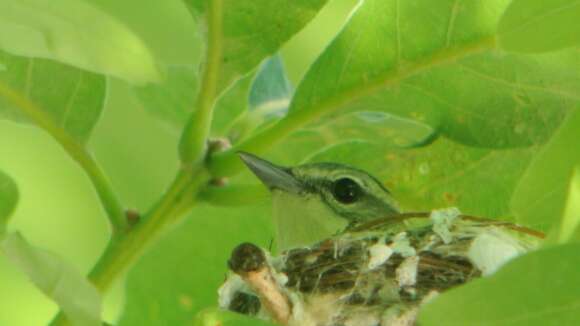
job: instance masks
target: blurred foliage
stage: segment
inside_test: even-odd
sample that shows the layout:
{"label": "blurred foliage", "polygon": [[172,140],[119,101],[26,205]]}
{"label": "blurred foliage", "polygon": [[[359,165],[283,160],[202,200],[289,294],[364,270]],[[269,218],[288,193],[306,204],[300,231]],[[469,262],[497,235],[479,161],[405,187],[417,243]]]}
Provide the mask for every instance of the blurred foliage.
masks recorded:
{"label": "blurred foliage", "polygon": [[576,290],[580,285],[580,279],[576,274],[577,267],[580,262],[580,244],[569,244],[538,251],[515,259],[492,276],[474,281],[464,286],[451,290],[433,302],[426,305],[419,318],[420,325],[467,325],[480,323],[484,321],[486,325],[544,325],[548,324],[561,325],[575,325],[578,321],[578,294]]}
{"label": "blurred foliage", "polygon": [[[578,322],[576,314],[578,247],[564,242],[578,240],[578,180],[580,125],[580,58],[577,24],[580,9],[576,2],[501,0],[480,1],[444,0],[434,5],[430,0],[394,1],[380,0],[348,1],[301,0],[297,1],[204,0],[166,1],[60,0],[48,6],[36,0],[0,3],[0,119],[0,144],[0,232],[13,211],[7,230],[20,232],[36,246],[58,254],[59,259],[35,259],[39,252],[23,242],[13,254],[0,256],[0,324],[45,325],[57,308],[6,261],[16,259],[43,291],[43,276],[58,275],[75,284],[87,283],[75,270],[86,273],[99,257],[108,238],[102,191],[95,192],[84,158],[93,159],[106,173],[123,206],[145,212],[161,197],[179,165],[177,147],[180,132],[189,119],[207,79],[204,68],[213,59],[222,66],[215,74],[217,99],[210,135],[230,140],[235,148],[207,164],[229,177],[227,187],[206,187],[186,219],[169,230],[117,284],[126,288],[126,305],[118,291],[105,298],[103,319],[125,325],[254,325],[254,321],[207,308],[216,306],[216,289],[224,278],[229,250],[244,240],[268,247],[272,237],[267,196],[247,171],[236,175],[239,165],[232,153],[239,148],[259,153],[278,163],[288,165],[314,161],[335,161],[358,166],[378,176],[408,210],[456,206],[466,213],[513,220],[551,233],[553,246],[513,261],[496,274],[440,296],[420,318],[426,326],[445,319],[453,323],[542,324],[546,318],[561,324]],[[70,302],[91,302],[84,307],[98,307],[90,291],[75,291],[64,288],[61,296],[49,294],[72,318],[77,312]],[[221,48],[215,58],[204,52],[212,41]],[[32,122],[40,131],[13,122]],[[207,25],[221,19],[221,29]]]}

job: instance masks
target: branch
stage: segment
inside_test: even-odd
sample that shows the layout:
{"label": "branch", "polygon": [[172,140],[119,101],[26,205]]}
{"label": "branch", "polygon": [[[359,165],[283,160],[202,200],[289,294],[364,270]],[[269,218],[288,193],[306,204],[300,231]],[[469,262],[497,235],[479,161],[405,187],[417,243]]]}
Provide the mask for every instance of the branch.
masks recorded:
{"label": "branch", "polygon": [[196,100],[195,109],[188,120],[182,134],[179,146],[179,150],[182,162],[186,165],[195,164],[205,157],[207,149],[207,141],[210,131],[212,119],[212,112],[215,102],[222,57],[222,26],[223,22],[222,7],[222,0],[211,0],[209,4],[207,15],[208,35],[208,41],[201,87]]}

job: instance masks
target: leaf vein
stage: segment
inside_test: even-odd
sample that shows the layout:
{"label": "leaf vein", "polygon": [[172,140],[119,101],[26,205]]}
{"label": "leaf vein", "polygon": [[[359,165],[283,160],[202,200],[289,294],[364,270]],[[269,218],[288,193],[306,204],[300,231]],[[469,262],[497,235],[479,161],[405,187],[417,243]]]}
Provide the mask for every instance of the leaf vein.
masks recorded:
{"label": "leaf vein", "polygon": [[525,89],[544,92],[566,97],[576,100],[580,100],[580,96],[557,89],[532,85],[525,84],[512,82],[507,80],[504,80],[475,69],[464,64],[458,63],[459,66],[477,76],[482,79],[488,80],[502,85],[507,86],[514,88]]}

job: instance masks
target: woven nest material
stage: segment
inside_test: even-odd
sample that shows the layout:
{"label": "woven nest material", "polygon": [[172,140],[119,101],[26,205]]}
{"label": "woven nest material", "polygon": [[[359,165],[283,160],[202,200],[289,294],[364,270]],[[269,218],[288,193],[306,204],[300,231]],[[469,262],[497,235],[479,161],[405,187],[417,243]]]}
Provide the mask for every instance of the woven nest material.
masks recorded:
{"label": "woven nest material", "polygon": [[456,209],[450,209],[425,213],[406,213],[351,226],[342,233],[308,247],[291,249],[275,256],[250,244],[243,244],[236,248],[229,263],[233,273],[220,289],[220,306],[225,309],[274,321],[284,325],[319,326],[366,326],[413,325],[419,308],[440,293],[479,277],[491,274],[512,258],[536,248],[543,234],[511,223],[460,215]]}

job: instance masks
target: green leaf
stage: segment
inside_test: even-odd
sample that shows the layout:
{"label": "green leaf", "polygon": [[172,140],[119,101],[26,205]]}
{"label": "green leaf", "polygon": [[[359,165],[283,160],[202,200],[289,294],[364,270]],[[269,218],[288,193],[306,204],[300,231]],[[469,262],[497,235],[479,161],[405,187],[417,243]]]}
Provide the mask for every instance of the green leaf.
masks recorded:
{"label": "green leaf", "polygon": [[384,148],[402,148],[419,146],[430,141],[434,137],[433,129],[422,123],[380,112],[368,112],[362,111],[342,115],[318,125],[314,125],[294,133],[275,148],[269,152],[268,158],[281,164],[288,165],[300,164],[313,159],[338,147],[353,148],[353,152],[348,154],[344,153],[325,158],[326,161],[349,159],[349,164],[353,165],[368,166],[368,157],[356,153],[356,147],[377,146]]}
{"label": "green leaf", "polygon": [[203,311],[199,313],[194,322],[192,326],[262,326],[275,326],[274,324],[263,321],[258,319],[227,311],[225,311],[218,309],[212,308]]}
{"label": "green leaf", "polygon": [[234,123],[231,127],[228,133],[230,140],[234,143],[248,135],[257,128],[264,127],[265,125],[283,117],[286,113],[293,93],[293,88],[286,74],[281,57],[278,54],[269,58],[262,63],[250,87],[248,98],[248,108]]}
{"label": "green leaf", "polygon": [[263,62],[258,71],[251,87],[248,101],[249,101],[249,111],[268,109],[282,116],[287,108],[293,93],[293,88],[287,76],[282,59],[279,55],[274,55]]}
{"label": "green leaf", "polygon": [[572,51],[540,56],[528,56],[500,53],[495,50],[494,38],[497,34],[497,23],[507,4],[504,0],[477,1],[445,0],[434,6],[430,0],[367,0],[360,5],[348,23],[312,66],[298,87],[287,118],[274,128],[273,134],[291,130],[339,109],[362,110],[379,110],[418,120],[430,125],[443,135],[456,141],[473,146],[503,148],[541,143],[549,138],[573,104],[580,100],[576,90],[580,88],[580,75],[574,72],[580,69],[580,52]]}
{"label": "green leaf", "polygon": [[553,0],[549,1],[535,0],[514,0],[509,6],[500,22],[498,41],[505,50],[529,53],[551,51],[580,45],[580,11],[580,0]]}
{"label": "green leaf", "polygon": [[185,222],[168,234],[153,247],[129,273],[127,281],[126,308],[118,325],[182,325],[190,323],[195,315],[202,309],[217,305],[217,290],[222,283],[227,272],[227,262],[233,248],[242,242],[249,241],[267,248],[271,239],[271,227],[269,217],[270,206],[265,203],[256,207],[226,208],[211,207],[204,205],[197,206]]}
{"label": "green leaf", "polygon": [[159,78],[159,73],[150,51],[140,38],[122,23],[111,16],[89,1],[69,0],[55,0],[48,2],[40,0],[21,0],[17,1],[0,1],[0,48],[18,55],[52,59],[94,72],[107,74],[133,82],[140,83],[154,81]]}
{"label": "green leaf", "polygon": [[32,122],[45,129],[54,135],[66,133],[79,142],[86,143],[95,125],[99,118],[104,104],[106,89],[106,82],[105,77],[77,69],[49,60],[18,57],[0,51],[0,59],[6,67],[5,71],[0,71],[0,118],[6,118],[21,122]]}
{"label": "green leaf", "polygon": [[[221,66],[217,84],[219,94],[236,80],[249,72],[265,58],[275,53],[278,48],[304,27],[317,13],[325,4],[327,0],[300,0],[296,1],[276,0],[223,0],[222,11],[217,14],[223,18],[222,34],[213,36],[219,39],[212,40],[222,45]],[[205,23],[207,21],[204,16],[207,8],[207,0],[184,0],[191,10],[192,14],[200,21]]]}
{"label": "green leaf", "polygon": [[0,237],[4,233],[6,229],[6,225],[9,219],[17,204],[19,197],[18,189],[16,185],[12,179],[7,175],[4,172],[0,171]]}
{"label": "green leaf", "polygon": [[2,240],[0,247],[2,251],[10,261],[16,265],[42,292],[56,302],[64,312],[72,325],[87,326],[101,326],[101,299],[97,290],[78,270],[52,253],[33,247],[18,233],[12,233]]}
{"label": "green leaf", "polygon": [[198,87],[198,77],[197,68],[185,65],[171,65],[166,67],[163,80],[159,83],[145,85],[133,88],[136,95],[145,110],[169,125],[173,128],[180,130],[187,120],[193,107],[195,97]]}
{"label": "green leaf", "polygon": [[580,288],[580,276],[577,271],[580,264],[580,244],[570,244],[546,249],[520,257],[507,264],[492,276],[473,281],[466,285],[451,290],[436,298],[422,309],[418,323],[422,325],[508,325],[512,326],[553,325],[575,325],[580,322],[578,289]]}
{"label": "green leaf", "polygon": [[570,241],[580,241],[580,166],[576,166],[570,182],[566,205],[562,219],[557,231],[556,236],[559,243],[564,243]]}
{"label": "green leaf", "polygon": [[[188,65],[168,65],[165,70],[164,78],[161,83],[144,85],[140,87],[134,87],[133,90],[144,109],[174,130],[181,131],[194,109],[195,96],[198,90],[198,69]],[[238,81],[222,94],[215,104],[214,115],[212,123],[212,136],[222,136],[226,134],[231,124],[247,107],[247,98],[252,78],[250,75]]]}
{"label": "green leaf", "polygon": [[580,137],[580,110],[576,109],[569,116],[554,136],[534,159],[520,181],[512,199],[511,206],[519,222],[527,225],[546,230],[555,224],[563,213],[570,178],[573,172],[574,167],[580,164],[580,151],[574,149],[578,147],[577,141]]}

